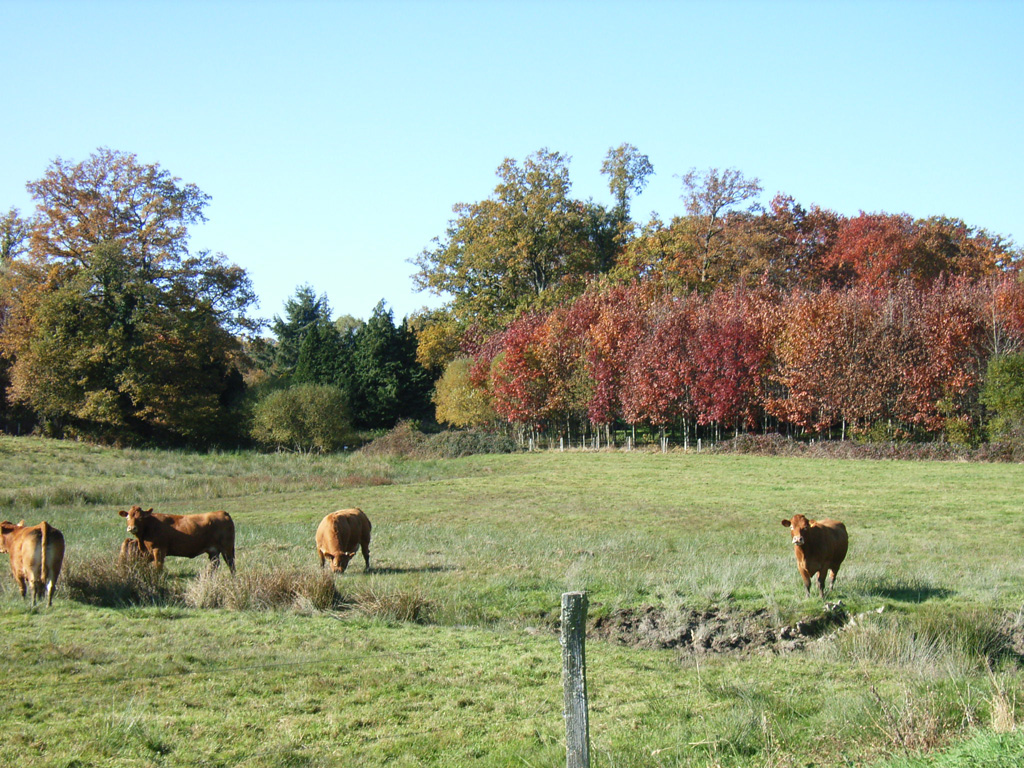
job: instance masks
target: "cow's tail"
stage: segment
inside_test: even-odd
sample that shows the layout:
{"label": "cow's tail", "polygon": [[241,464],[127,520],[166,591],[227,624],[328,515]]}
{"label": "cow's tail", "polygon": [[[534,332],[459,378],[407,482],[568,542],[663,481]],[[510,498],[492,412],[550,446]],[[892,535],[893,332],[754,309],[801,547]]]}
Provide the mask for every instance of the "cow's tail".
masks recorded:
{"label": "cow's tail", "polygon": [[[41,525],[41,539],[40,578],[45,589],[47,585],[48,578],[47,563],[46,564],[48,544],[47,541],[47,530],[49,527],[48,523],[44,520]],[[33,604],[35,601],[38,590],[38,586],[34,585]]]}

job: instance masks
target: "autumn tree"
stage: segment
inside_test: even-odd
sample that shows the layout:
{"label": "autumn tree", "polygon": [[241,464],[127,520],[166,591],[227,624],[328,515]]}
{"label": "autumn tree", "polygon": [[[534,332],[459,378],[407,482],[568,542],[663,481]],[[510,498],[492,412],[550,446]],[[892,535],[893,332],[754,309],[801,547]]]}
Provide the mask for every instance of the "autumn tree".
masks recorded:
{"label": "autumn tree", "polygon": [[916,414],[916,423],[932,432],[944,432],[950,437],[962,441],[981,425],[982,417],[979,407],[979,396],[988,357],[984,347],[987,334],[984,309],[986,289],[973,281],[962,278],[948,282],[938,281],[923,292],[915,312],[915,319],[924,353],[921,357],[921,364],[906,375]]}
{"label": "autumn tree", "polygon": [[620,238],[626,238],[630,216],[629,205],[631,196],[640,194],[646,186],[650,176],[654,174],[654,169],[648,157],[631,144],[625,143],[609,150],[601,168],[601,173],[607,176],[609,189],[615,201],[613,212]]}
{"label": "autumn tree", "polygon": [[436,407],[436,417],[439,422],[450,424],[456,427],[485,426],[493,423],[497,417],[493,407],[491,395],[485,386],[478,386],[471,375],[472,359],[460,356],[447,365],[441,378],[437,381],[432,399]]}
{"label": "autumn tree", "polygon": [[442,308],[415,314],[409,318],[409,323],[417,338],[417,361],[435,376],[443,372],[451,362],[463,354],[463,341],[468,329],[468,324],[460,324],[450,309]]}
{"label": "autumn tree", "polygon": [[678,298],[666,294],[651,302],[645,309],[643,326],[637,330],[633,348],[629,353],[624,373],[624,388],[621,396],[623,417],[629,423],[643,423],[662,428],[681,418],[686,419],[693,417],[693,406],[687,381],[692,380],[692,341],[696,318],[697,297],[693,295]]}
{"label": "autumn tree", "polygon": [[[4,334],[4,328],[9,311],[9,302],[7,290],[3,288],[4,280],[12,263],[26,252],[29,233],[29,223],[20,216],[17,208],[12,208],[0,217],[0,339]],[[7,392],[10,382],[10,370],[12,361],[2,354],[2,344],[0,344],[0,418],[22,417],[26,414],[8,401]]]}
{"label": "autumn tree", "polygon": [[596,294],[594,312],[588,331],[586,352],[589,377],[592,382],[592,391],[587,413],[594,424],[608,424],[623,417],[623,403],[626,385],[626,374],[631,360],[636,354],[644,332],[646,313],[650,299],[650,291],[642,285],[635,283],[628,286],[612,286]]}
{"label": "autumn tree", "polygon": [[875,288],[889,288],[901,279],[913,278],[921,271],[917,263],[916,241],[917,232],[913,220],[907,214],[867,213],[861,212],[858,216],[843,220],[824,262],[831,271],[831,281],[838,286],[864,285]]}
{"label": "autumn tree", "polygon": [[692,363],[689,385],[698,423],[719,425],[735,429],[756,427],[762,404],[762,379],[767,371],[769,350],[752,310],[752,303],[747,293],[717,291],[702,303],[697,314],[692,343]]}
{"label": "autumn tree", "polygon": [[231,438],[237,425],[231,411],[243,387],[236,360],[239,350],[238,334],[254,329],[244,312],[255,301],[246,273],[220,256],[188,250],[188,226],[203,221],[208,197],[193,184],[185,184],[157,165],[142,165],[134,155],[101,148],[83,163],[55,160],[41,180],[26,185],[36,202],[27,252],[12,262],[4,281],[11,308],[0,344],[12,362],[10,394],[59,428],[103,438],[125,441],[193,442],[207,444]]}
{"label": "autumn tree", "polygon": [[687,223],[693,242],[695,264],[698,282],[703,287],[714,281],[715,273],[723,271],[723,262],[727,260],[728,252],[722,245],[725,215],[743,205],[748,213],[755,213],[760,209],[755,201],[763,190],[757,178],[747,179],[739,170],[710,168],[702,172],[692,169],[681,178],[683,189],[682,197],[689,219]]}
{"label": "autumn tree", "polygon": [[550,398],[551,383],[545,375],[541,349],[543,342],[545,317],[539,313],[529,313],[515,320],[500,336],[500,351],[493,356],[491,377],[495,411],[509,422],[536,425],[545,417],[545,410]]}
{"label": "autumn tree", "polygon": [[475,320],[497,330],[520,310],[581,292],[586,276],[600,270],[602,264],[610,265],[614,259],[601,250],[608,247],[614,230],[609,216],[594,204],[572,199],[567,156],[544,148],[526,158],[522,164],[507,158],[496,171],[499,181],[491,197],[474,204],[458,203],[444,237],[438,238],[413,261],[419,270],[414,276],[417,288],[452,297],[449,305],[454,321],[462,327]]}
{"label": "autumn tree", "polygon": [[1019,260],[1021,254],[1010,242],[981,228],[967,225],[962,219],[936,216],[916,221],[917,235],[915,245],[918,283],[930,283],[941,276],[966,278],[975,281],[991,278],[1012,270]]}
{"label": "autumn tree", "polygon": [[17,208],[11,208],[8,212],[0,216],[0,270],[4,270],[9,263],[26,253],[29,237],[29,222],[22,218]]}
{"label": "autumn tree", "polygon": [[779,389],[765,401],[768,411],[783,421],[805,429],[821,431],[843,420],[846,415],[845,405],[848,395],[847,366],[851,352],[847,346],[851,340],[864,333],[864,329],[856,325],[854,317],[844,315],[840,309],[841,296],[836,292],[826,289],[819,293],[793,295],[787,303],[777,335],[773,338],[775,365],[769,375]]}
{"label": "autumn tree", "polygon": [[760,224],[764,239],[763,245],[765,252],[761,269],[768,283],[780,289],[806,288],[814,290],[820,289],[825,279],[825,257],[833,245],[842,217],[834,212],[813,205],[808,208],[795,201],[791,196],[779,194],[770,202],[767,210],[760,216]]}

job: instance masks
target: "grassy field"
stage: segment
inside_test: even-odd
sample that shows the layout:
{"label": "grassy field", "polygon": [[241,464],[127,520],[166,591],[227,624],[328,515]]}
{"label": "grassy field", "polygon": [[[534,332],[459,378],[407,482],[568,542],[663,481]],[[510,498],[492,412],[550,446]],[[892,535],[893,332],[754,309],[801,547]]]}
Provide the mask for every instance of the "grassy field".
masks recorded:
{"label": "grassy field", "polygon": [[[27,438],[0,438],[0,519],[52,522],[68,539],[65,577],[51,610],[24,606],[8,574],[0,578],[1,765],[68,766],[563,765],[564,754],[557,616],[562,591],[588,591],[595,629],[587,648],[594,766],[1014,766],[1024,760],[1024,739],[1018,729],[1024,643],[1024,465],[845,461],[674,453],[544,453],[414,462],[379,458],[123,451]],[[170,559],[165,576],[117,569],[114,556],[126,532],[117,511],[135,503],[174,513],[228,509],[237,523],[238,575],[207,574],[205,560]],[[842,518],[850,529],[851,551],[836,583],[840,610],[826,614],[819,600],[805,597],[782,520],[795,513]],[[358,556],[337,584],[318,572],[312,534],[324,513],[348,506],[362,506],[374,524],[371,574]]]}

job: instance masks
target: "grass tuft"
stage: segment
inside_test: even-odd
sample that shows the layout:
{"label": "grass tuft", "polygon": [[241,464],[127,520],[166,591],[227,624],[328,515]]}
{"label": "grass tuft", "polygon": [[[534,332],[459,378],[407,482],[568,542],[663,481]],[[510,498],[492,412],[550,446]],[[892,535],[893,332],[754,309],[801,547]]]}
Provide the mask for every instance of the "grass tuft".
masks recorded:
{"label": "grass tuft", "polygon": [[329,575],[306,571],[296,571],[269,569],[242,571],[232,575],[220,569],[216,572],[204,572],[191,581],[185,591],[183,598],[186,605],[193,608],[223,608],[233,610],[257,610],[296,609],[302,612],[329,610],[334,603],[335,593],[333,583]]}
{"label": "grass tuft", "polygon": [[115,555],[93,557],[80,561],[71,559],[65,563],[61,579],[67,598],[74,601],[96,606],[119,608],[138,605],[159,605],[175,602],[175,589],[165,574],[157,572],[150,564],[138,560],[120,563]]}
{"label": "grass tuft", "polygon": [[433,611],[433,605],[424,592],[417,584],[401,589],[382,580],[373,579],[368,584],[357,589],[345,599],[360,613],[369,618],[389,622],[429,623]]}

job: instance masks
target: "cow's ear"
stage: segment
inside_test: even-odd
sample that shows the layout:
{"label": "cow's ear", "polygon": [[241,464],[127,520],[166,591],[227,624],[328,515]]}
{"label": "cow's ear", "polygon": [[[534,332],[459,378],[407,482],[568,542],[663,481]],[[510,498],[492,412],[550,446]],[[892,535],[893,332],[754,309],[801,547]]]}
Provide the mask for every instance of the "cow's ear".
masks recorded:
{"label": "cow's ear", "polygon": [[791,521],[789,520],[782,520],[781,522],[783,527],[791,527]]}
{"label": "cow's ear", "polygon": [[148,515],[152,514],[153,510],[153,508],[151,508],[147,510],[139,510],[141,511],[143,515]]}
{"label": "cow's ear", "polygon": [[19,520],[18,527],[24,527],[26,522],[25,519]]}
{"label": "cow's ear", "polygon": [[127,517],[128,516],[128,512],[124,510],[119,510],[118,514],[123,517]]}

